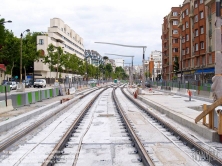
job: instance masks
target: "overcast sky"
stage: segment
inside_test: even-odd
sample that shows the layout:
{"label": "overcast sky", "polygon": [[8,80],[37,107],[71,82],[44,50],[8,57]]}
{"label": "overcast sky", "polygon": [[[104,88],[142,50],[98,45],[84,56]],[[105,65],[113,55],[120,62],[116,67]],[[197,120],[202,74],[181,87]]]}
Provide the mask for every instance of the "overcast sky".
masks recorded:
{"label": "overcast sky", "polygon": [[[12,30],[18,38],[24,30],[29,29],[33,32],[46,32],[50,23],[50,19],[56,17],[61,19],[83,38],[85,49],[96,50],[103,56],[107,53],[126,55],[135,55],[134,64],[142,64],[142,49],[138,48],[130,48],[99,44],[95,44],[94,42],[105,42],[129,45],[147,46],[146,53],[146,60],[150,55],[151,51],[157,50],[161,52],[161,38],[163,17],[169,13],[172,7],[176,7],[183,3],[183,0],[131,0],[133,1],[125,0],[1,0],[0,7],[0,17],[4,18],[7,20],[12,20],[12,23],[5,24],[6,28]],[[131,62],[130,58],[124,58],[125,62]],[[119,58],[121,57],[111,56],[109,54],[109,58]]]}

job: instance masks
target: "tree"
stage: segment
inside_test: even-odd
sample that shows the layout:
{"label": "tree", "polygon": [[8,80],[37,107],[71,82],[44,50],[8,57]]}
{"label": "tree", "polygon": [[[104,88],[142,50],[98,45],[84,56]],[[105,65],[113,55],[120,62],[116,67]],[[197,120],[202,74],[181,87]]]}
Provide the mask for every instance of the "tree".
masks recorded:
{"label": "tree", "polygon": [[[0,24],[0,50],[3,45],[5,38],[5,29],[4,24]],[[5,21],[2,17],[0,20],[0,22],[4,22]]]}
{"label": "tree", "polygon": [[[47,49],[48,54],[43,58],[43,63],[48,64],[49,65],[50,73],[51,73],[52,69],[56,62],[55,60],[56,56],[55,58],[55,54],[54,50],[55,52],[55,47],[51,44],[50,43]],[[51,83],[51,74],[50,75],[50,85]]]}
{"label": "tree", "polygon": [[173,66],[173,70],[174,72],[178,72],[179,68],[178,57],[176,55],[174,61]]}
{"label": "tree", "polygon": [[4,38],[2,47],[0,51],[0,63],[4,63],[6,66],[6,73],[10,73],[11,76],[13,76],[13,68],[17,65],[19,64],[20,54],[20,40],[14,36],[13,32],[8,30],[5,30],[5,35],[4,33],[5,38]]}
{"label": "tree", "polygon": [[110,78],[113,71],[111,64],[107,64],[105,67],[105,75]]}
{"label": "tree", "polygon": [[34,61],[38,60],[40,58],[41,54],[40,55],[41,51],[39,51],[41,50],[37,51],[37,45],[36,40],[37,42],[37,36],[42,33],[38,32],[35,32],[33,33],[29,33],[22,39],[23,44],[22,49],[22,62],[24,70],[25,76],[26,79],[26,68],[29,66],[33,66]]}

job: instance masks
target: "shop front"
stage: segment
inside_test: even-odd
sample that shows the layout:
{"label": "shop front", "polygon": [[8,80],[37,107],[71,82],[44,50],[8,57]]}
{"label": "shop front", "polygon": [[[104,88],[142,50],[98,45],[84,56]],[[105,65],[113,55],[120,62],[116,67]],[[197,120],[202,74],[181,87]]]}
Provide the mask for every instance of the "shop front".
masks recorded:
{"label": "shop front", "polygon": [[207,83],[212,83],[212,78],[215,74],[215,69],[214,67],[212,68],[205,68],[196,70],[195,75],[197,80],[201,81],[202,84]]}

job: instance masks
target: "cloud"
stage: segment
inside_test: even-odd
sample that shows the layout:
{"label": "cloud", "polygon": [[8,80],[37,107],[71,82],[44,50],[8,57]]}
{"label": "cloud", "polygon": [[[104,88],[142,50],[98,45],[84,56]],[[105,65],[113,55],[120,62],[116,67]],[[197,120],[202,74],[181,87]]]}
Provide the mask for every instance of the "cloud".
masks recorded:
{"label": "cloud", "polygon": [[[167,15],[173,6],[178,6],[183,3],[177,0],[163,1],[153,1],[141,0],[133,1],[123,0],[119,1],[115,0],[110,1],[108,0],[92,0],[94,1],[86,0],[46,0],[1,0],[1,16],[7,20],[12,20],[12,24],[5,24],[6,28],[11,30],[18,36],[25,30],[29,28],[32,31],[47,31],[50,23],[50,19],[56,17],[60,18],[84,39],[84,43],[85,49],[97,50],[103,57],[105,53],[110,53],[128,55],[135,55],[135,64],[141,64],[142,60],[142,49],[129,48],[107,45],[95,44],[94,41],[100,41],[114,43],[133,45],[143,45],[147,46],[146,53],[146,60],[153,50],[162,50],[161,40],[163,17]],[[130,61],[129,58],[125,58],[125,61]],[[110,56],[110,58],[117,58],[119,57]]]}

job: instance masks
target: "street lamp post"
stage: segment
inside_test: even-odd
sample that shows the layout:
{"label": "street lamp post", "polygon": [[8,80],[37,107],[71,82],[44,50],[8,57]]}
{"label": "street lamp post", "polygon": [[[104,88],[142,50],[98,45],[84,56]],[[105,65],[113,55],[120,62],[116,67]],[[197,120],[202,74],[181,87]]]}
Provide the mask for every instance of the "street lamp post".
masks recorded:
{"label": "street lamp post", "polygon": [[132,86],[133,82],[133,60],[134,56],[128,55],[122,55],[114,54],[104,53],[107,55],[111,55],[125,57],[131,57],[132,59],[132,67],[131,65],[132,69],[131,67],[131,73],[129,77],[130,77],[130,86]]}
{"label": "street lamp post", "polygon": [[139,46],[125,45],[113,43],[100,42],[96,42],[94,43],[103,44],[114,45],[124,47],[140,48],[143,48],[143,61],[142,59],[143,67],[142,82],[142,89],[146,88],[145,87],[145,69],[144,68],[145,64],[144,66],[145,56],[145,48],[146,50],[147,46]]}
{"label": "street lamp post", "polygon": [[[30,30],[29,29],[25,30],[22,34],[21,32],[21,40],[20,38],[21,42],[19,43],[21,43],[20,52],[20,84],[23,84],[22,83],[22,40],[24,32],[30,32]],[[22,86],[23,85],[21,85],[21,86]]]}

